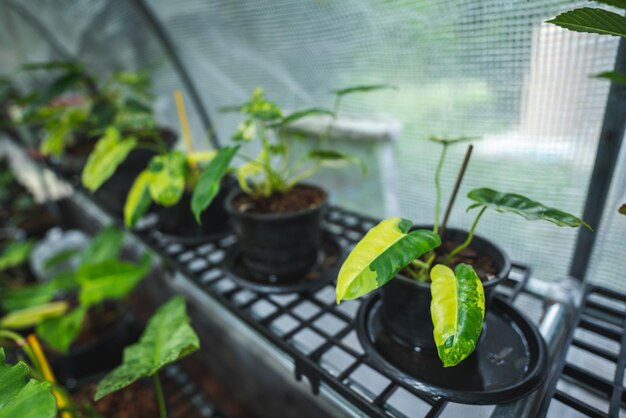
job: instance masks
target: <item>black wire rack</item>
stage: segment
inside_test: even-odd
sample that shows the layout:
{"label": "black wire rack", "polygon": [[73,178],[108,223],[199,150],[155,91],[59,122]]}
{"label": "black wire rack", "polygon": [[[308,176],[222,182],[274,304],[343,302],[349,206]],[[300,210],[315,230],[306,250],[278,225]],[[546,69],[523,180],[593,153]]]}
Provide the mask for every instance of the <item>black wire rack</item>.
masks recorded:
{"label": "black wire rack", "polygon": [[626,365],[626,295],[601,286],[587,285],[584,291],[580,308],[577,312],[565,348],[557,360],[559,364],[542,407],[542,413],[550,417],[586,416],[591,417],[617,417],[626,416],[626,395],[624,369]]}

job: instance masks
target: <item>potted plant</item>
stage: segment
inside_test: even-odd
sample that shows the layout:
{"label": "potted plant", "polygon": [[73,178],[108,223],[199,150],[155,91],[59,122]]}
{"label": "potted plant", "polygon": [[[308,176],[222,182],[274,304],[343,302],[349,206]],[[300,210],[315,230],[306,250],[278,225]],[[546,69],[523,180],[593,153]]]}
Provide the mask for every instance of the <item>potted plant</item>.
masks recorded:
{"label": "potted plant", "polygon": [[167,418],[167,411],[165,398],[158,372],[164,367],[185,357],[199,349],[200,345],[199,339],[191,326],[185,310],[185,302],[183,297],[179,296],[173,298],[159,308],[148,322],[144,331],[138,342],[127,347],[124,351],[123,362],[108,374],[99,382],[94,398],[96,402],[105,397],[111,397],[113,393],[121,390],[142,379],[152,378],[158,409],[158,418]]}
{"label": "potted plant", "polygon": [[[152,261],[146,256],[137,264],[117,259],[122,248],[123,236],[120,231],[112,228],[102,231],[80,254],[81,262],[76,271],[64,271],[49,282],[28,286],[9,292],[3,299],[3,307],[10,312],[0,319],[0,327],[12,329],[28,329],[34,326],[34,331],[48,346],[52,361],[62,377],[81,378],[99,371],[107,370],[118,362],[121,357],[123,347],[137,337],[135,318],[125,311],[122,301],[149,272]],[[60,296],[61,301],[49,302]]]}
{"label": "potted plant", "polygon": [[[372,228],[354,248],[345,261],[339,273],[336,289],[337,302],[358,298],[382,287],[382,321],[392,336],[406,344],[424,349],[436,349],[444,367],[455,366],[472,353],[481,335],[486,308],[497,284],[509,274],[510,263],[503,251],[486,239],[475,235],[478,222],[488,208],[503,213],[513,213],[530,220],[545,220],[560,226],[576,227],[587,224],[579,218],[517,194],[503,193],[487,188],[474,189],[467,194],[474,202],[467,210],[478,209],[478,213],[469,231],[447,228],[439,222],[441,192],[440,175],[448,146],[466,139],[450,140],[431,138],[444,146],[435,176],[437,199],[434,225],[413,227],[411,221],[399,218],[387,219]],[[457,191],[462,176],[457,181]],[[469,154],[463,166],[467,165]]]}
{"label": "potted plant", "polygon": [[[303,182],[324,167],[335,167],[347,162],[359,164],[365,174],[366,169],[361,161],[350,155],[320,148],[328,139],[338,112],[341,100],[347,94],[386,88],[390,86],[378,85],[355,87],[337,91],[334,109],[313,108],[301,110],[285,115],[277,104],[265,98],[262,89],[256,88],[249,101],[239,106],[230,106],[227,110],[236,110],[246,117],[233,135],[233,140],[247,147],[258,145],[262,149],[256,158],[249,157],[243,148],[239,155],[246,162],[234,171],[241,189],[233,191],[227,198],[225,205],[233,223],[243,261],[256,279],[264,281],[292,281],[303,276],[317,263],[321,244],[321,221],[328,203],[328,195],[323,189]],[[291,139],[283,128],[296,121],[310,115],[326,115],[330,117],[330,122],[319,140],[318,146],[298,156],[293,155]],[[217,179],[200,182],[192,199],[192,208],[197,218],[208,200],[202,195]]]}

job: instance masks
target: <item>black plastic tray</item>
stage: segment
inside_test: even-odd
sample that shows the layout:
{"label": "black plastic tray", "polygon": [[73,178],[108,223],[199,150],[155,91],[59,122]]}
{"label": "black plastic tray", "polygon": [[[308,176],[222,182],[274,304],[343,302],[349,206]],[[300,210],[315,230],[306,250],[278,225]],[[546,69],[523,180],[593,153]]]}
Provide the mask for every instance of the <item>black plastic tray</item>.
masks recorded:
{"label": "black plastic tray", "polygon": [[526,396],[540,386],[546,374],[547,356],[547,348],[537,329],[521,314],[506,301],[498,297],[494,298],[492,308],[487,312],[483,332],[475,351],[466,359],[455,367],[444,368],[435,349],[420,349],[403,343],[389,335],[383,325],[380,313],[382,301],[380,295],[376,294],[363,303],[358,314],[357,331],[360,340],[368,356],[396,378],[427,394],[460,403],[477,404],[492,404],[508,402]]}

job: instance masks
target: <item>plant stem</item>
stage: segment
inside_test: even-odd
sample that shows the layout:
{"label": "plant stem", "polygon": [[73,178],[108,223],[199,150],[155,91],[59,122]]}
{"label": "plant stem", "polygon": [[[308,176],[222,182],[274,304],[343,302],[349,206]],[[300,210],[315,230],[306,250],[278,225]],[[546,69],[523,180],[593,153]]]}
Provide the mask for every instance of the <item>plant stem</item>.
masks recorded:
{"label": "plant stem", "polygon": [[440,234],[441,238],[443,239],[447,222],[463,179],[473,150],[473,145],[470,144],[467,149],[464,160],[456,180],[455,186],[449,202],[448,203],[441,227]]}
{"label": "plant stem", "polygon": [[487,208],[488,207],[483,207],[477,216],[470,230],[467,238],[464,243],[460,245],[451,252],[446,258],[446,263],[449,264],[453,257],[468,246],[471,242],[473,238],[474,232],[479,221],[481,217]]}
{"label": "plant stem", "polygon": [[433,232],[437,234],[439,230],[439,219],[441,208],[441,188],[440,179],[442,167],[444,162],[447,151],[448,145],[447,143],[443,143],[443,147],[442,151],[436,170],[435,177],[436,199],[435,217],[434,221]]}
{"label": "plant stem", "polygon": [[326,129],[320,138],[320,144],[326,142],[329,138],[336,121],[338,112],[341,104],[342,95],[337,95],[334,102],[333,109],[333,113],[330,121]]}
{"label": "plant stem", "polygon": [[158,404],[159,414],[159,418],[167,418],[167,412],[166,408],[164,395],[161,383],[158,375],[158,371],[154,373],[153,378],[155,389]]}

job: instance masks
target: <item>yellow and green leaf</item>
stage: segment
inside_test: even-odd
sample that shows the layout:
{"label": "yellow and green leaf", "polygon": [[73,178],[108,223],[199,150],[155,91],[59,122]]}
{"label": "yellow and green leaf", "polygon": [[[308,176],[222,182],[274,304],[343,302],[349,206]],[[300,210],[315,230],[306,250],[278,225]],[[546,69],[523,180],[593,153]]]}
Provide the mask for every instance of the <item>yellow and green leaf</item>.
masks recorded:
{"label": "yellow and green leaf", "polygon": [[150,194],[153,200],[157,203],[164,206],[172,206],[179,202],[184,190],[185,184],[185,178],[187,163],[185,155],[177,150],[166,154],[153,157],[149,165],[148,170],[150,172],[149,189]]}
{"label": "yellow and green leaf", "polygon": [[400,218],[392,218],[383,221],[370,230],[354,248],[342,266],[338,276],[336,291],[336,297],[337,303],[343,300],[349,300],[358,298],[382,286],[394,277],[398,272],[412,261],[427,252],[431,251],[440,245],[440,239],[438,235],[426,230],[417,230],[409,232],[412,225],[410,221]]}
{"label": "yellow and green leaf", "polygon": [[92,192],[96,191],[99,187],[113,175],[121,163],[125,160],[128,155],[137,145],[137,140],[131,137],[127,138],[122,138],[118,129],[114,127],[108,127],[103,137],[98,140],[94,150],[90,155],[86,164],[82,172],[81,180],[83,185]]}
{"label": "yellow and green leaf", "polygon": [[485,311],[485,302],[483,286],[478,276],[471,266],[459,263],[453,272],[448,266],[438,264],[431,269],[431,313],[434,329],[434,337],[439,356],[443,363],[444,367],[454,366],[469,356],[474,350],[481,333]]}
{"label": "yellow and green leaf", "polygon": [[130,227],[134,226],[137,222],[149,208],[151,201],[149,190],[149,185],[151,177],[151,173],[147,170],[143,170],[136,178],[128,194],[124,208],[124,218],[126,226]]}

